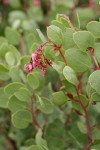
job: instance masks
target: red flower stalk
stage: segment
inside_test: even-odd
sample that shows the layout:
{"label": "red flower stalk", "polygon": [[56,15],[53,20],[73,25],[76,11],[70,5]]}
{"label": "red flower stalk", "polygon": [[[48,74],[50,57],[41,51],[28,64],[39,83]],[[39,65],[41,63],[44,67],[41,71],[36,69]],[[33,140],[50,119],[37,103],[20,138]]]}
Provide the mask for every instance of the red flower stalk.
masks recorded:
{"label": "red flower stalk", "polygon": [[41,71],[43,76],[44,74],[45,76],[46,71],[48,67],[49,64],[51,67],[52,63],[52,62],[46,58],[46,55],[45,57],[42,51],[42,49],[47,43],[48,42],[44,43],[37,48],[37,50],[33,53],[32,54],[30,62],[27,64],[25,64],[24,69],[27,73],[29,73],[35,68],[39,68]]}

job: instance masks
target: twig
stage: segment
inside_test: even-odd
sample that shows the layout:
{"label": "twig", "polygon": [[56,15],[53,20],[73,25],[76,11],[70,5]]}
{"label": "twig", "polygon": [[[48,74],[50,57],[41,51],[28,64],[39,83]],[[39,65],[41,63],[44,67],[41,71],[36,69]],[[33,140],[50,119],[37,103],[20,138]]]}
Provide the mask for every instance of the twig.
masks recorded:
{"label": "twig", "polygon": [[90,47],[86,50],[88,50],[92,58],[96,68],[96,70],[100,70],[100,67],[95,57],[94,53],[94,49],[91,47]]}
{"label": "twig", "polygon": [[90,124],[87,111],[86,108],[82,102],[80,98],[79,91],[77,87],[76,88],[76,92],[78,97],[78,101],[82,108],[84,112],[85,122],[86,120],[86,126],[88,139],[88,144],[85,150],[91,150],[90,147],[90,145],[92,141],[92,136]]}

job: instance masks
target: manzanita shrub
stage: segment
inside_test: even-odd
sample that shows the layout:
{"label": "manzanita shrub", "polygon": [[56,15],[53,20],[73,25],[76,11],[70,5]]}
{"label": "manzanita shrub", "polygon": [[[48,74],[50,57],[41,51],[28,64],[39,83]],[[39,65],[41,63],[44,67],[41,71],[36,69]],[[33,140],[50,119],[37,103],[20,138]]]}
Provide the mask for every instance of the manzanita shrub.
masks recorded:
{"label": "manzanita shrub", "polygon": [[100,28],[100,22],[96,21],[92,21],[87,24],[86,30],[82,30],[78,27],[74,27],[73,25],[67,16],[60,14],[58,14],[55,20],[52,21],[52,25],[47,27],[47,37],[44,36],[40,30],[34,31],[34,39],[35,40],[31,41],[32,45],[29,50],[25,55],[22,48],[21,54],[18,48],[16,48],[19,42],[20,34],[15,30],[8,27],[5,31],[5,37],[0,37],[0,57],[1,61],[0,66],[0,78],[1,82],[0,95],[0,107],[10,110],[11,114],[11,120],[13,127],[9,133],[9,135],[12,139],[17,141],[16,148],[19,148],[21,150],[88,150],[92,149],[99,150],[100,146],[100,129],[99,124],[100,122],[98,113],[100,113],[99,105],[100,99]]}

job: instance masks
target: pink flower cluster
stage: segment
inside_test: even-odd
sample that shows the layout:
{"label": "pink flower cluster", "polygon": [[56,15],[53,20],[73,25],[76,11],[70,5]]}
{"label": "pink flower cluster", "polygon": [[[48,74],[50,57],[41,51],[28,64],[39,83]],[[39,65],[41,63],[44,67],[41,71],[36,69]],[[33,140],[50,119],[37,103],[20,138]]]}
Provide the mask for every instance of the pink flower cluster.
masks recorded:
{"label": "pink flower cluster", "polygon": [[45,57],[42,51],[42,49],[44,45],[40,45],[42,46],[39,46],[37,50],[32,54],[30,62],[31,63],[25,64],[24,69],[27,73],[29,73],[35,68],[39,68],[41,71],[43,76],[44,75],[45,75],[48,65],[50,65],[51,67],[52,63],[52,62]]}
{"label": "pink flower cluster", "polygon": [[9,1],[10,0],[3,0],[3,4],[6,5],[8,5]]}
{"label": "pink flower cluster", "polygon": [[33,5],[35,6],[39,6],[40,4],[40,0],[33,0]]}

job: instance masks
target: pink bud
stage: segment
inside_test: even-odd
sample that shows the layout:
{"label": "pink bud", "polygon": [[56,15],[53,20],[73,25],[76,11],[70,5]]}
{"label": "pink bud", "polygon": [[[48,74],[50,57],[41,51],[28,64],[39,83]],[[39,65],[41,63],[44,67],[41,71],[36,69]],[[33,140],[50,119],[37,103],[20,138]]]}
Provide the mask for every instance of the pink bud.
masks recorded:
{"label": "pink bud", "polygon": [[37,66],[35,65],[37,65],[35,61],[33,61],[32,64],[33,68]]}
{"label": "pink bud", "polygon": [[42,75],[44,76],[46,72],[46,69],[43,68],[41,71]]}
{"label": "pink bud", "polygon": [[31,57],[33,61],[36,57],[38,55],[35,53],[33,53]]}
{"label": "pink bud", "polygon": [[30,73],[32,70],[32,65],[30,64],[25,64],[24,66],[24,70],[28,73]]}

